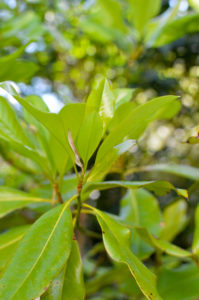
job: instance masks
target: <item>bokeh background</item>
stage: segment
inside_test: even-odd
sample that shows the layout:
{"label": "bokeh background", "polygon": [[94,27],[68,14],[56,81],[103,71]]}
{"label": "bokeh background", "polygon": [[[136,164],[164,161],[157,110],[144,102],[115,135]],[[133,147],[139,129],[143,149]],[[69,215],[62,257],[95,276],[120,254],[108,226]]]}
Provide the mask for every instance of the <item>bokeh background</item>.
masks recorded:
{"label": "bokeh background", "polygon": [[[198,201],[199,191],[197,181],[185,177],[158,171],[156,167],[146,170],[148,165],[167,164],[188,165],[199,169],[199,146],[184,143],[187,132],[199,124],[199,0],[163,0],[157,11],[151,13],[151,18],[148,23],[147,30],[142,28],[142,24],[136,24],[131,5],[131,1],[119,0],[87,0],[83,1],[73,0],[25,0],[1,0],[0,5],[0,81],[15,81],[23,96],[34,94],[41,96],[52,112],[58,112],[65,103],[85,101],[94,83],[103,76],[111,80],[113,88],[126,88],[132,101],[138,104],[142,104],[155,97],[170,94],[179,95],[182,106],[179,114],[173,120],[156,122],[150,126],[134,148],[126,155],[119,160],[109,175],[107,179],[120,179],[124,178],[136,180],[166,179],[178,187],[188,189],[190,193],[189,205],[181,209],[186,212],[186,220],[183,224],[181,230],[173,242],[186,249],[191,244],[193,231],[193,214]],[[29,176],[26,168],[20,170],[11,160],[8,149],[1,142],[0,147],[1,156],[0,183],[26,190],[38,188],[39,184]],[[99,208],[117,214],[119,210],[119,202],[123,193],[122,189],[116,189],[93,195]],[[162,209],[174,199],[170,196],[159,198]],[[35,218],[29,211],[28,219]],[[14,106],[19,105],[14,100],[10,99]],[[88,245],[96,244],[91,238]],[[154,34],[153,30],[156,26],[158,30]],[[196,169],[196,179],[199,176]],[[96,224],[90,224],[92,228]]]}

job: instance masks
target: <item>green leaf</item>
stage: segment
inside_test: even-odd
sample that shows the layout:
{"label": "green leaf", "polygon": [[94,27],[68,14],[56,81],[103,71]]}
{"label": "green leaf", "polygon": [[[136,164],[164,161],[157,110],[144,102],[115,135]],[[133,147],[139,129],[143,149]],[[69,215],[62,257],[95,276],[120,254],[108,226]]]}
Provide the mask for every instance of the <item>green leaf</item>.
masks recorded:
{"label": "green leaf", "polygon": [[116,88],[118,89],[114,89],[113,92],[115,96],[116,100],[115,98],[115,105],[117,109],[120,105],[121,105],[125,103],[128,103],[130,101],[135,90],[136,89],[126,88]]}
{"label": "green leaf", "polygon": [[193,254],[179,247],[161,239],[160,239],[152,234],[147,230],[147,228],[135,226],[134,227],[137,233],[143,240],[154,248],[173,256],[181,258],[191,257],[192,255]]}
{"label": "green leaf", "polygon": [[[158,208],[158,203],[155,197],[147,191],[142,189],[134,190],[128,191],[122,199],[121,203],[120,216],[125,222],[131,225],[136,226],[143,227],[148,229],[148,231],[152,233],[158,237],[160,236],[162,219],[159,207]],[[142,259],[148,257],[154,250],[150,245],[141,239],[136,230],[132,229],[131,232],[131,244],[133,252],[135,255]]]}
{"label": "green leaf", "polygon": [[31,226],[27,225],[25,226],[19,226],[11,229],[1,234],[0,235],[0,270],[2,270],[6,265],[13,255],[20,241],[23,237],[25,233],[28,229]]}
{"label": "green leaf", "polygon": [[106,155],[110,152],[113,147],[122,142],[125,137],[129,136],[133,139],[138,139],[149,124],[151,122],[160,118],[170,118],[180,109],[180,104],[176,96],[164,96],[162,97],[156,98],[150,101],[145,104],[139,106],[132,111],[130,111],[128,115],[114,128],[104,141],[99,149],[96,160],[96,163],[103,160]]}
{"label": "green leaf", "polygon": [[[105,17],[103,19],[103,20],[107,26],[112,28],[117,29],[122,32],[125,33],[127,29],[125,25],[125,23],[122,17],[122,8],[120,2],[119,2],[112,0],[98,0],[99,6],[101,10],[100,9],[101,16]],[[113,9],[114,6],[114,11]]]}
{"label": "green leaf", "polygon": [[129,9],[130,21],[132,21],[135,27],[140,34],[141,35],[143,34],[145,27],[151,18],[157,15],[161,7],[161,1],[159,0],[147,0],[149,1],[141,0],[128,0],[129,5]]}
{"label": "green leaf", "polygon": [[144,188],[155,193],[160,196],[162,196],[173,190],[178,194],[178,195],[183,196],[186,198],[188,197],[187,192],[186,190],[177,189],[170,183],[166,181],[115,181],[105,181],[103,182],[89,182],[84,185],[83,191],[88,193],[92,191],[93,190],[104,190],[112,188],[121,187],[132,189]]}
{"label": "green leaf", "polygon": [[199,278],[199,274],[198,267],[194,264],[185,264],[178,267],[170,270],[164,269],[160,272],[158,279],[158,289],[161,295],[164,300],[187,300],[198,299],[199,291],[199,283],[198,285]]}
{"label": "green leaf", "polygon": [[82,265],[81,258],[77,241],[73,241],[71,253],[67,264],[64,278],[63,293],[62,299],[65,300],[74,300],[78,299],[79,300],[84,300],[85,296],[85,291],[83,275],[83,270]]}
{"label": "green leaf", "polygon": [[126,264],[144,295],[150,300],[160,300],[161,298],[158,293],[156,287],[156,278],[154,274],[148,269],[145,266],[131,251],[129,245],[129,241],[130,233],[128,229],[116,221],[109,215],[103,212],[93,208],[93,209],[97,215],[97,218],[102,230],[103,235],[103,239],[106,250],[112,259],[118,262]]}
{"label": "green leaf", "polygon": [[198,181],[199,179],[199,169],[188,165],[167,164],[166,164],[159,164],[155,165],[151,165],[142,167],[137,170],[140,171],[158,171],[172,174]]}
{"label": "green leaf", "polygon": [[[81,103],[69,104],[64,106],[61,111],[57,114],[53,113],[48,113],[40,111],[35,108],[22,98],[15,96],[18,102],[41,123],[46,127],[53,136],[58,142],[62,148],[62,153],[60,156],[63,165],[63,159],[68,161],[68,155],[74,159],[74,155],[69,145],[68,140],[68,132],[70,129],[74,140],[77,136],[79,130],[82,124],[85,110],[85,104]],[[53,148],[53,143],[52,146]]]}
{"label": "green leaf", "polygon": [[189,33],[197,32],[198,30],[199,14],[197,13],[192,13],[176,19],[165,24],[165,26],[158,28],[157,26],[157,32],[154,32],[154,36],[151,37],[151,42],[149,38],[149,45],[155,47],[161,47],[178,39]]}
{"label": "green leaf", "polygon": [[3,186],[0,186],[0,218],[1,218],[7,214],[17,209],[19,209],[34,203],[39,203],[43,202],[50,203],[51,201],[52,200],[44,199],[32,196],[29,194],[18,190]]}
{"label": "green leaf", "polygon": [[99,116],[96,112],[92,112],[92,113],[88,115],[79,132],[77,143],[77,146],[78,152],[84,163],[85,167],[86,168],[88,161],[98,146],[103,134],[103,129],[102,122]]}
{"label": "green leaf", "polygon": [[[1,119],[0,124],[0,138],[4,140],[10,144],[13,150],[22,155],[33,160],[43,169],[44,173],[48,173],[48,163],[43,155],[39,151],[34,149],[34,146],[25,134],[17,119],[16,115],[11,106],[6,99],[0,96],[0,115]],[[15,94],[16,92],[14,89],[13,84],[5,83],[0,86],[3,88],[5,88],[11,91]]]}
{"label": "green leaf", "polygon": [[162,239],[168,241],[172,241],[176,236],[179,233],[183,230],[186,225],[188,220],[186,215],[187,211],[187,202],[184,200],[180,200],[171,204],[163,210],[163,219],[164,225],[163,230],[161,236]]}
{"label": "green leaf", "polygon": [[115,97],[111,88],[110,84],[107,79],[100,79],[92,90],[87,100],[86,109],[86,114],[93,111],[94,110],[99,113],[104,125],[104,130],[105,130],[110,121],[114,114]]}
{"label": "green leaf", "polygon": [[13,110],[11,106],[6,99],[0,96],[0,136],[4,137],[9,140],[11,139],[19,141],[27,145],[27,146],[31,146],[31,144],[21,127]]}
{"label": "green leaf", "polygon": [[81,259],[78,245],[77,241],[73,240],[72,243],[72,247],[70,255],[68,260],[64,268],[60,273],[57,278],[53,280],[50,286],[46,292],[41,298],[41,300],[76,300],[76,299],[80,300],[84,300],[85,294],[85,290],[83,276],[83,272]]}
{"label": "green leaf", "polygon": [[197,208],[195,212],[195,224],[194,235],[192,248],[193,254],[197,256],[198,258],[199,256],[199,206],[197,206]]}
{"label": "green leaf", "polygon": [[111,151],[110,149],[109,155],[106,155],[103,160],[94,165],[94,167],[93,167],[88,175],[88,179],[89,183],[91,181],[102,180],[111,168],[114,163],[118,158],[121,155],[126,152],[132,147],[136,144],[135,140],[126,140],[126,141],[120,144],[115,146]]}
{"label": "green leaf", "polygon": [[34,75],[38,69],[38,66],[34,63],[30,61],[26,61],[21,59],[18,59],[19,57],[24,51],[27,45],[25,45],[17,50],[16,52],[2,57],[0,59],[0,81],[10,80],[19,82],[22,81],[26,81]]}
{"label": "green leaf", "polygon": [[41,295],[49,285],[51,280],[53,279],[63,266],[70,254],[72,239],[72,220],[70,212],[68,208],[68,202],[55,208],[46,213],[34,223],[22,240],[17,250],[0,281],[0,298],[10,300],[24,299],[25,300],[33,299]]}

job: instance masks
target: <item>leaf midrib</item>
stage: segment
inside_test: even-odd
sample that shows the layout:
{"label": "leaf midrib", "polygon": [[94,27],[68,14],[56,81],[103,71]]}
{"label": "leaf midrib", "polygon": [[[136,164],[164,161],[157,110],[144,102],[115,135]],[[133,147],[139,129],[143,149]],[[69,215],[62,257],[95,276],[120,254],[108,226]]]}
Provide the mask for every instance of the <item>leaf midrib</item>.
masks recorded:
{"label": "leaf midrib", "polygon": [[28,278],[32,272],[39,261],[41,257],[46,249],[51,238],[54,233],[57,226],[60,221],[62,216],[64,212],[68,206],[69,203],[66,203],[61,212],[60,215],[55,224],[52,231],[49,236],[40,254],[36,260],[32,267],[28,273],[25,278],[17,289],[14,294],[13,293],[11,300],[14,297],[23,285],[24,283]]}

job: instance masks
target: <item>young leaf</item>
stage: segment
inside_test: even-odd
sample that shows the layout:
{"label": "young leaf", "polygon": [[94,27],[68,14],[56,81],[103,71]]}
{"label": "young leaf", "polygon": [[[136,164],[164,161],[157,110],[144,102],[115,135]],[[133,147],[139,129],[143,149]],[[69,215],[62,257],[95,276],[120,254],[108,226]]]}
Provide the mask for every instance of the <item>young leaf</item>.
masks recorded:
{"label": "young leaf", "polygon": [[41,300],[84,300],[85,294],[85,290],[83,278],[83,272],[81,259],[80,255],[77,241],[73,240],[72,242],[72,246],[70,255],[68,260],[64,268],[60,273],[57,278],[53,280],[50,286],[44,295],[42,295]]}
{"label": "young leaf", "polygon": [[176,96],[165,96],[157,98],[150,101],[145,104],[139,106],[133,110],[129,112],[129,113],[111,132],[104,141],[100,147],[96,159],[96,163],[103,160],[106,155],[110,152],[113,147],[122,142],[125,137],[129,136],[133,139],[138,139],[141,135],[145,129],[151,122],[160,118],[170,118],[180,109],[180,104]]}
{"label": "young leaf", "polygon": [[78,152],[84,163],[85,167],[87,166],[88,161],[98,146],[103,134],[103,129],[102,122],[99,116],[96,112],[92,112],[92,113],[88,115],[79,132],[78,138],[77,142]]}
{"label": "young leaf", "polygon": [[2,270],[6,265],[13,255],[20,241],[23,237],[25,233],[28,229],[31,226],[27,225],[25,226],[19,226],[11,229],[1,234],[0,235],[0,270]]}
{"label": "young leaf", "polygon": [[26,300],[33,299],[40,296],[45,290],[53,279],[63,266],[70,254],[72,239],[72,220],[70,212],[68,208],[68,203],[58,206],[46,213],[34,223],[22,240],[16,252],[8,266],[0,282],[0,299],[15,300],[22,299]]}
{"label": "young leaf", "polygon": [[22,208],[29,205],[33,203],[38,203],[45,202],[50,203],[51,201],[52,200],[44,199],[32,196],[30,194],[11,188],[3,186],[1,186],[0,189],[0,218],[1,218],[7,214],[17,209]]}
{"label": "young leaf", "polygon": [[98,112],[102,120],[104,125],[104,129],[105,129],[110,121],[114,114],[115,97],[112,90],[111,89],[110,84],[107,79],[100,79],[97,83],[96,87],[92,89],[92,90],[87,100],[86,107],[86,115],[87,115],[94,110],[94,111]]}
{"label": "young leaf", "polygon": [[[162,219],[160,210],[158,206],[158,203],[155,197],[147,191],[142,189],[136,190],[131,190],[126,193],[121,202],[120,216],[125,222],[131,225],[136,226],[147,228],[147,230],[153,234],[158,237],[160,236]],[[136,256],[142,259],[148,257],[154,250],[151,245],[142,240],[136,231],[132,229],[131,239],[131,243],[132,249]]]}
{"label": "young leaf", "polygon": [[160,297],[156,288],[156,278],[154,274],[148,269],[145,266],[131,251],[129,245],[129,235],[130,233],[128,229],[116,221],[109,215],[101,211],[94,209],[95,213],[97,214],[97,218],[102,230],[103,235],[103,239],[106,250],[112,259],[118,262],[126,264],[136,281],[141,290],[148,300],[161,300],[162,298]]}

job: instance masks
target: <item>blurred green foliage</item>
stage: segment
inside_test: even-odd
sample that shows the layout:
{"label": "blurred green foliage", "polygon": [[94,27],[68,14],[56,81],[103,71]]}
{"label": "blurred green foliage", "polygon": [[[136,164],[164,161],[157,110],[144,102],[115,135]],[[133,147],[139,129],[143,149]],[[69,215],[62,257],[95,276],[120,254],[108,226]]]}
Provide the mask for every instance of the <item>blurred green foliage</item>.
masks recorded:
{"label": "blurred green foliage", "polygon": [[[181,199],[174,199],[173,194],[158,198],[163,212],[161,216],[156,211],[158,223],[161,219],[172,231],[162,233],[165,239],[185,249],[190,249],[193,240],[194,216],[199,194],[198,175],[199,146],[194,144],[198,141],[198,128],[194,128],[194,133],[187,133],[199,123],[199,6],[197,0],[165,0],[161,1],[155,0],[100,0],[74,1],[59,0],[50,1],[40,0],[3,0],[0,4],[0,81],[16,81],[23,96],[31,98],[31,93],[42,97],[50,108],[56,109],[64,104],[74,102],[85,102],[92,87],[98,79],[104,76],[111,80],[116,93],[122,88],[127,88],[129,102],[124,110],[119,109],[118,120],[122,119],[128,109],[147,102],[152,98],[169,94],[179,95],[182,107],[178,115],[167,121],[157,121],[150,126],[139,141],[131,150],[120,157],[107,176],[109,180],[121,179],[136,180],[168,180],[175,186],[189,190],[189,203]],[[89,299],[143,299],[134,281],[129,275],[128,270],[117,264],[109,265],[101,243],[96,243],[96,239],[91,237],[82,242],[86,249],[94,248],[84,257],[86,282]],[[51,188],[49,182],[45,181],[39,173],[38,168],[29,158],[16,153],[6,141],[0,141],[1,158],[0,179],[1,184],[31,192],[37,196],[51,197]],[[198,299],[198,270],[192,263],[182,264],[178,257],[169,257],[165,255],[163,259],[164,268],[160,269],[158,283],[162,295],[167,295],[166,300],[187,300]],[[125,203],[124,188],[93,193],[97,207],[112,213],[121,214]],[[4,221],[0,220],[0,230],[16,225],[23,225],[32,222],[47,209],[43,205],[39,208],[25,209],[7,216]],[[153,247],[142,241],[138,233],[133,229],[132,244],[135,240],[134,252],[142,259],[148,257],[147,264],[155,263],[159,269],[159,256],[151,255]],[[19,105],[11,99],[17,111],[22,127],[29,130],[31,139],[35,142],[33,120],[29,125],[30,115],[24,121]],[[73,177],[63,185],[63,193],[66,198],[73,192],[76,182]],[[189,278],[184,294],[172,293],[176,290],[175,281],[183,282],[184,277]],[[88,221],[88,228],[99,230],[95,221]],[[156,229],[154,223],[151,232],[160,236]],[[151,201],[156,208],[156,199],[151,198]],[[94,165],[92,158],[88,166]],[[164,289],[168,284],[172,290]],[[123,195],[122,206],[120,209],[120,201]],[[141,217],[140,223],[143,227],[144,222]],[[187,140],[194,145],[182,142]],[[138,200],[142,203],[142,194]],[[184,263],[190,260],[185,258]],[[126,206],[130,206],[127,200]]]}

